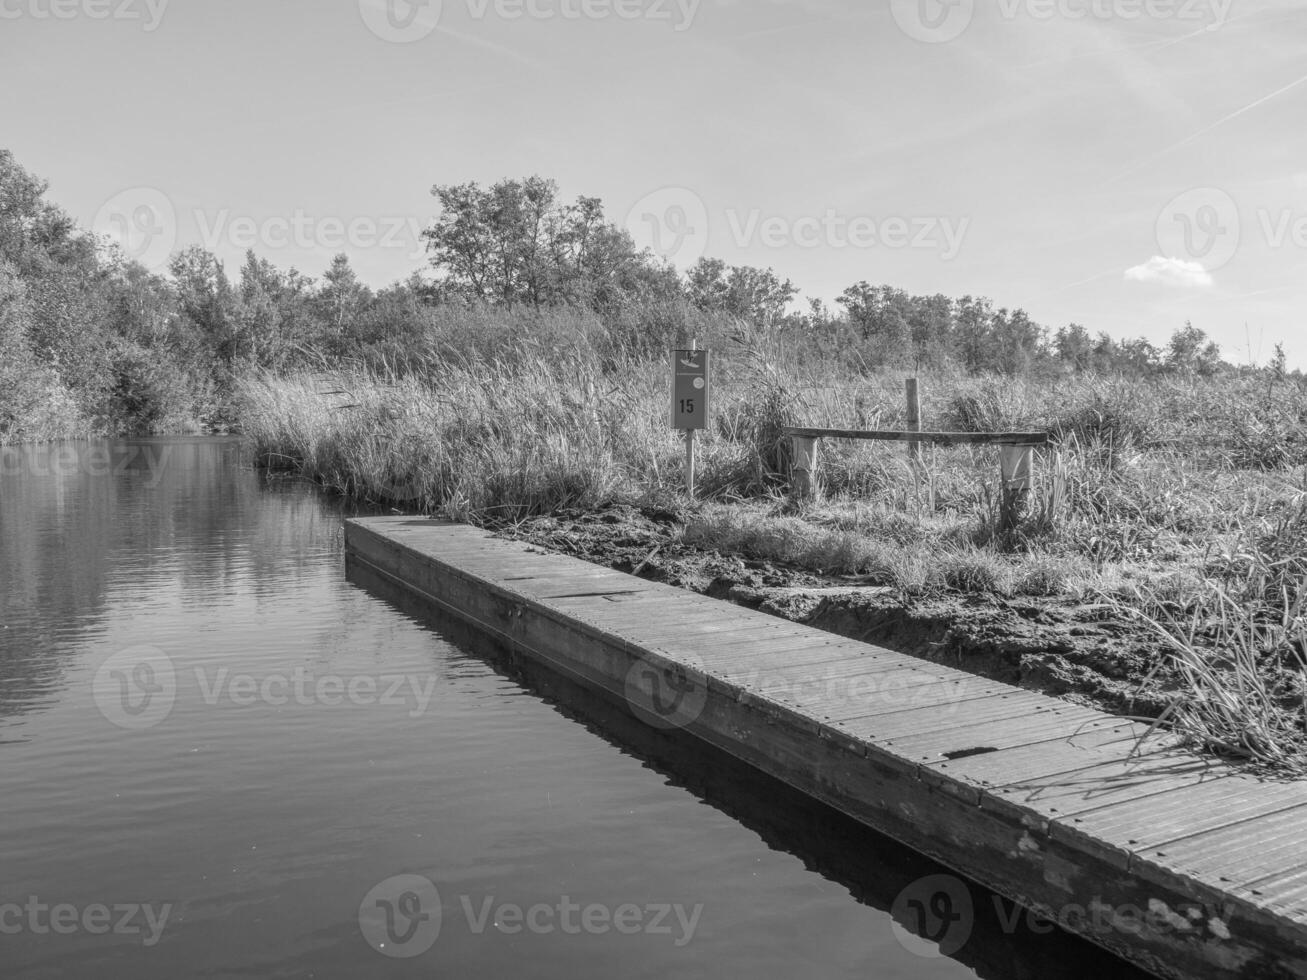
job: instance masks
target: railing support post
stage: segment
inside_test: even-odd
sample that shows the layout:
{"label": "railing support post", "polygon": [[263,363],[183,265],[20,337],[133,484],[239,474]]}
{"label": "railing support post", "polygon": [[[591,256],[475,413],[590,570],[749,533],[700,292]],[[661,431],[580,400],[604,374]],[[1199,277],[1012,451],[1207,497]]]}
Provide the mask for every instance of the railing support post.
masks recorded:
{"label": "railing support post", "polygon": [[806,501],[818,499],[820,492],[817,472],[819,439],[813,437],[792,436],[793,477],[792,488],[795,499]]}
{"label": "railing support post", "polygon": [[[920,432],[922,427],[918,379],[912,378],[906,380],[907,428],[909,432]],[[923,463],[922,443],[918,442],[908,442],[908,456],[910,464],[914,467],[914,472],[918,472]]]}
{"label": "railing support post", "polygon": [[1032,484],[1034,448],[1030,446],[1001,445],[1000,450],[1001,476],[1000,531],[1005,534],[1010,533],[1024,517]]}

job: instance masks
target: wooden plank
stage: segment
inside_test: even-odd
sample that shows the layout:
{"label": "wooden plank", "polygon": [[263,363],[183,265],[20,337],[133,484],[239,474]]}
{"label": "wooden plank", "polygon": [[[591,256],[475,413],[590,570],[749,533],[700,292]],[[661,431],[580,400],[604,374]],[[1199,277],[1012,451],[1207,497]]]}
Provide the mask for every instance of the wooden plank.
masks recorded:
{"label": "wooden plank", "polygon": [[1288,869],[1278,869],[1272,874],[1245,882],[1229,884],[1231,893],[1247,900],[1265,904],[1297,922],[1307,923],[1307,861],[1295,867]]}
{"label": "wooden plank", "polygon": [[1133,755],[1130,735],[1136,724],[1103,715],[1100,724],[1085,726],[1066,738],[1033,746],[1020,746],[970,758],[944,761],[923,766],[922,778],[948,792],[957,792],[979,803],[982,792],[1002,786],[1079,771],[1100,763],[1125,761]]}
{"label": "wooden plank", "polygon": [[864,741],[881,741],[891,729],[901,735],[906,718],[887,720],[888,716],[917,710],[934,727],[948,726],[971,700],[1002,694],[1002,688],[974,677],[951,678],[920,671],[890,670],[844,679],[835,678],[820,689],[803,688],[799,702],[806,713],[849,736]]}
{"label": "wooden plank", "polygon": [[1067,813],[1064,820],[1082,832],[1108,839],[1118,839],[1135,848],[1159,847],[1184,837],[1236,823],[1267,813],[1307,803],[1307,784],[1263,782],[1240,774],[1227,768],[1213,765],[1204,780],[1156,793],[1157,781],[1151,779],[1141,787],[1150,792],[1142,796],[1096,798],[1094,808]]}
{"label": "wooden plank", "polygon": [[660,644],[677,641],[693,643],[700,647],[723,646],[754,642],[758,639],[780,633],[782,629],[779,621],[748,621],[707,614],[695,613],[684,619],[678,617],[670,620],[662,617],[653,617],[640,621],[627,621],[623,629],[649,644]]}
{"label": "wooden plank", "polygon": [[[1034,745],[1074,735],[1088,721],[1099,717],[1099,712],[1067,704],[1066,708],[1042,708],[1034,712],[1024,711],[1012,716],[968,724],[944,727],[922,734],[885,739],[881,744],[915,761],[925,763],[968,755],[976,755],[1029,745]],[[967,713],[961,710],[960,715],[964,719]]]}
{"label": "wooden plank", "polygon": [[[712,660],[718,672],[761,675],[796,673],[796,681],[808,679],[813,675],[798,669],[819,664],[824,678],[831,677],[837,663],[845,666],[837,669],[858,673],[900,669],[911,666],[911,657],[878,648],[852,649],[833,634],[810,634],[806,637],[793,637],[787,632],[777,632],[775,640],[769,639],[766,644],[721,646],[714,649]],[[795,657],[800,651],[809,652],[811,656]]]}
{"label": "wooden plank", "polygon": [[700,614],[715,613],[717,618],[734,621],[754,621],[767,622],[776,621],[777,617],[742,609],[736,614],[734,609],[723,610],[721,601],[695,594],[689,602],[674,588],[616,572],[609,572],[626,582],[631,589],[638,589],[638,594],[613,598],[611,609],[615,614],[620,613],[634,617],[651,615],[672,618],[689,613]]}
{"label": "wooden plank", "polygon": [[960,693],[948,684],[932,685],[914,689],[897,698],[886,698],[882,704],[862,705],[863,712],[869,707],[877,711],[871,715],[864,714],[848,722],[822,719],[822,724],[838,737],[863,745],[867,750],[898,757],[897,751],[881,746],[884,741],[951,727],[957,723],[959,709],[972,704],[988,703],[990,712],[1006,714],[1011,708],[999,700],[1012,690],[996,682],[987,682],[979,687],[969,687]]}
{"label": "wooden plank", "polygon": [[844,704],[854,699],[866,712],[872,710],[877,700],[887,697],[902,697],[904,692],[939,682],[935,676],[905,668],[893,658],[886,658],[884,663],[862,655],[851,655],[847,647],[833,646],[810,650],[810,659],[798,664],[791,659],[772,667],[765,667],[755,662],[742,664],[726,672],[715,671],[722,679],[738,684],[752,696],[778,699],[800,706],[816,720],[827,721],[828,717],[814,708],[814,704]]}
{"label": "wooden plank", "polygon": [[709,610],[684,610],[679,614],[671,617],[659,601],[643,604],[610,602],[606,597],[616,595],[615,591],[608,591],[602,594],[582,594],[542,596],[540,602],[561,613],[604,623],[619,624],[643,638],[657,636],[706,636],[719,633],[759,628],[752,625],[746,626],[735,620],[725,619]]}
{"label": "wooden plank", "polygon": [[859,718],[847,725],[858,725],[858,730],[867,741],[880,745],[888,745],[896,740],[936,731],[950,731],[954,729],[995,722],[1011,717],[1015,707],[1019,705],[1032,712],[1044,710],[1044,706],[1024,699],[1010,687],[999,682],[973,678],[960,691],[946,684],[935,687],[929,697],[914,692],[910,705],[903,709]]}
{"label": "wooden plank", "polygon": [[752,658],[724,666],[709,654],[708,658],[710,676],[719,680],[725,685],[732,685],[755,696],[765,697],[781,693],[786,695],[788,701],[795,701],[806,691],[810,693],[813,686],[821,684],[821,672],[829,667],[847,662],[847,652],[837,647],[823,647],[819,646],[760,659]]}
{"label": "wooden plank", "polygon": [[746,682],[753,687],[782,686],[793,692],[802,692],[815,716],[826,718],[824,699],[842,699],[864,697],[925,685],[947,683],[952,676],[921,669],[922,663],[908,656],[887,651],[880,654],[868,654],[851,649],[845,644],[833,643],[820,648],[822,654],[798,663],[778,657],[771,663],[760,662],[756,656],[745,655],[728,668],[731,675],[751,679]]}
{"label": "wooden plank", "polygon": [[[1158,848],[1190,834],[1214,830],[1269,811],[1307,803],[1307,786],[1259,783],[1219,765],[1202,767],[1188,764],[1178,776],[1169,777],[1162,771],[1135,768],[1136,779],[1124,786],[1109,786],[1099,773],[1100,784],[1109,788],[1088,794],[1046,791],[1044,803],[1053,803],[1061,809],[1052,829],[1052,836],[1092,848],[1108,848],[1122,868],[1128,866],[1128,858],[1137,851]],[[1069,790],[1079,788],[1073,783],[1068,783]],[[1075,809],[1089,803],[1089,809]]]}
{"label": "wooden plank", "polygon": [[[1167,790],[1221,778],[1228,770],[1218,762],[1198,756],[1163,739],[1149,739],[1141,745],[1137,740],[1141,725],[1127,723],[1121,726],[1097,729],[1079,756],[1083,768],[1051,772],[1041,759],[1033,764],[1045,772],[1016,774],[1005,783],[996,782],[984,787],[980,802],[982,808],[1038,822],[1052,838],[1092,852],[1101,859],[1121,868],[1128,865],[1130,848],[1117,840],[1076,834],[1076,825],[1067,821],[1070,815],[1091,810],[1100,804],[1146,798],[1158,789]],[[1059,753],[1053,760],[1061,766],[1066,755]],[[1086,737],[1077,734],[1073,741],[1081,744]]]}
{"label": "wooden plank", "polygon": [[785,427],[785,434],[792,438],[825,438],[872,441],[913,442],[927,442],[946,445],[975,445],[979,444],[1041,446],[1049,444],[1052,437],[1046,432],[965,433],[930,431],[856,430],[823,428]]}
{"label": "wooden plank", "polygon": [[[661,626],[713,622],[738,623],[733,619],[724,619],[720,610],[698,605],[680,607],[674,598],[653,590],[624,594],[621,588],[607,588],[607,598],[578,594],[545,596],[541,598],[561,613],[569,615],[588,615],[612,622],[624,622],[643,631],[655,625]],[[628,577],[627,588],[638,589]]]}
{"label": "wooden plank", "polygon": [[1132,866],[1159,870],[1169,877],[1196,878],[1212,883],[1237,885],[1242,882],[1267,878],[1302,861],[1307,839],[1307,805],[1299,805],[1288,809],[1266,814],[1214,830],[1188,836],[1168,844],[1140,849]]}
{"label": "wooden plank", "polygon": [[[997,682],[965,674],[956,684],[952,678],[944,678],[934,686],[935,694],[910,710],[921,712],[922,719],[933,719],[937,724],[962,717],[962,724],[978,723],[996,718],[1009,717],[1021,711],[1033,711],[1048,705],[1049,699]],[[849,734],[876,742],[910,732],[914,735],[919,729],[902,729],[902,725],[912,719],[890,718],[899,711],[865,710],[856,703],[845,707],[836,707],[822,718],[837,725]]]}
{"label": "wooden plank", "polygon": [[738,642],[705,642],[693,636],[674,637],[641,643],[642,647],[673,659],[682,656],[694,656],[703,660],[720,679],[735,668],[756,665],[760,668],[764,663],[818,663],[839,655],[831,645],[797,640],[781,626],[773,630],[747,630],[735,637]]}
{"label": "wooden plank", "polygon": [[543,575],[516,576],[502,580],[504,586],[522,594],[544,599],[557,599],[593,595],[632,596],[645,594],[628,577],[618,578],[611,575]]}
{"label": "wooden plank", "polygon": [[553,566],[524,567],[515,562],[510,574],[503,574],[502,570],[496,581],[512,587],[526,587],[547,586],[554,581],[601,580],[611,579],[623,582],[628,587],[632,584],[630,576],[626,576],[613,570],[599,567],[589,568],[569,568]]}
{"label": "wooden plank", "polygon": [[[839,646],[837,637],[802,628],[778,619],[770,629],[751,626],[742,632],[742,644],[713,643],[714,663],[724,670],[739,664],[771,661],[782,663],[787,653],[798,654],[806,650],[819,649],[826,651]],[[673,654],[680,650],[702,649],[704,645],[692,634],[647,641],[648,647]]]}

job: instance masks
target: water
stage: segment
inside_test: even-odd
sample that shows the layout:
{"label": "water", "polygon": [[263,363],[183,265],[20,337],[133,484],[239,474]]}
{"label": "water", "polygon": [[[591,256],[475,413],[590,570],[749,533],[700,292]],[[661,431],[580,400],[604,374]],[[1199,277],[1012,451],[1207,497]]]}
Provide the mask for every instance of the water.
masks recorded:
{"label": "water", "polygon": [[0,977],[611,977],[896,978],[1130,976],[1129,971],[1080,941],[1007,923],[1011,909],[973,886],[940,938],[953,956],[891,924],[917,882],[944,870],[682,735],[648,732],[615,707],[533,668],[510,669],[498,652],[454,623],[431,621],[405,597],[344,575],[340,509],[303,484],[265,479],[244,465],[235,440],[176,439],[0,449]]}

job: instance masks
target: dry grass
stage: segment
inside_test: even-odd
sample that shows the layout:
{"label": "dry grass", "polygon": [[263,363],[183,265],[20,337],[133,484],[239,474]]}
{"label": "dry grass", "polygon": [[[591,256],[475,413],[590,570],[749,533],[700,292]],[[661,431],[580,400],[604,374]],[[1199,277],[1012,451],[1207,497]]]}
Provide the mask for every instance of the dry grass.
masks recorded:
{"label": "dry grass", "polygon": [[[799,362],[793,342],[777,335],[741,334],[716,339],[714,428],[700,438],[700,490],[707,501],[683,530],[688,543],[921,593],[944,591],[1056,597],[1107,604],[1154,630],[1159,639],[1158,667],[1184,680],[1184,693],[1166,720],[1198,742],[1286,769],[1304,758],[1304,582],[1307,572],[1307,488],[1291,476],[1307,459],[1302,433],[1307,400],[1293,383],[1254,377],[1136,383],[1094,379],[1019,382],[944,374],[922,378],[926,424],[934,429],[1047,428],[1060,435],[1056,448],[1041,454],[1029,514],[1013,535],[998,534],[997,451],[987,448],[929,449],[924,470],[914,473],[900,444],[829,443],[822,447],[826,503],[797,510],[783,502],[790,453],[781,429],[788,424],[895,427],[903,425],[902,376],[859,374],[847,365]],[[240,425],[264,461],[279,462],[347,495],[477,522],[622,501],[665,500],[679,493],[683,447],[667,426],[667,364],[624,354],[588,324],[572,331],[558,321],[542,344],[514,326],[499,336],[436,342],[399,366],[354,367],[329,376],[247,377],[238,388]]]}

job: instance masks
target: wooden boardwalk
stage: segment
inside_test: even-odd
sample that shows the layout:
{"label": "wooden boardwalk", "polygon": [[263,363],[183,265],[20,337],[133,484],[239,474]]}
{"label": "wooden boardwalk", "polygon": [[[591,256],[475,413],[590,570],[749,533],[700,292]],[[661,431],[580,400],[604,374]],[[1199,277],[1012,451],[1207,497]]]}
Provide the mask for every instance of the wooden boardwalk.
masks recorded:
{"label": "wooden boardwalk", "polygon": [[625,702],[650,725],[682,728],[1163,977],[1307,978],[1307,782],[1263,782],[1155,737],[1140,743],[1144,725],[722,602],[488,535],[466,526],[413,518],[372,518],[346,522],[347,556],[523,653]]}

